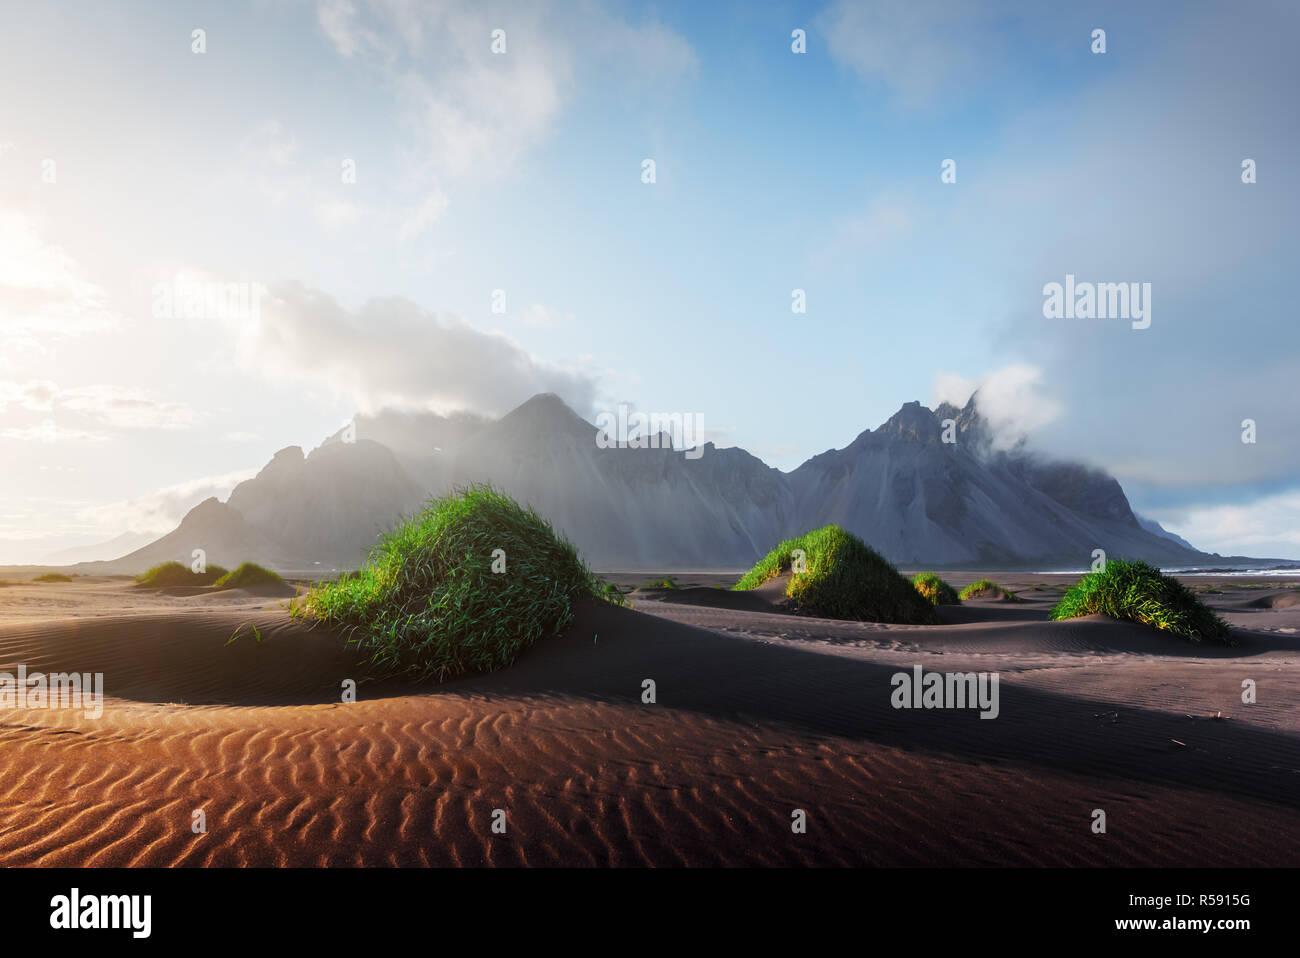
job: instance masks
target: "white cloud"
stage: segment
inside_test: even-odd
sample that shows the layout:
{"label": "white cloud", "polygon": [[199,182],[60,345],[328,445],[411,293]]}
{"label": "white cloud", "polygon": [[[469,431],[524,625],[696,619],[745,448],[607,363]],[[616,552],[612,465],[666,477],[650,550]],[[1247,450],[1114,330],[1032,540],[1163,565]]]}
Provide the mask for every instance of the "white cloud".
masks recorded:
{"label": "white cloud", "polygon": [[0,381],[0,414],[11,404],[30,411],[50,411],[53,407],[53,401],[59,390],[57,384],[46,380],[39,381],[34,380],[23,383]]}
{"label": "white cloud", "polygon": [[107,435],[58,425],[51,420],[46,420],[41,423],[22,427],[7,427],[0,430],[0,439],[24,442],[56,443],[63,442],[102,442],[108,439]]}
{"label": "white cloud", "polygon": [[[319,24],[339,55],[375,67],[398,99],[410,142],[409,147],[423,172],[436,177],[498,174],[509,168],[521,153],[542,139],[559,110],[562,97],[572,78],[570,54],[543,30],[547,20],[526,7],[498,14],[485,5],[457,2],[418,4],[384,2],[360,3],[323,0],[317,6]],[[490,47],[492,29],[506,28],[507,54],[493,54]]]}
{"label": "white cloud", "polygon": [[[376,0],[358,3],[347,0],[320,0],[316,8],[319,26],[340,57],[375,68],[395,95],[411,142],[407,145],[420,177],[435,183],[466,176],[493,178],[511,170],[522,155],[545,139],[586,70],[604,70],[635,89],[659,89],[696,69],[696,56],[687,42],[669,28],[653,19],[636,25],[597,8],[554,1],[524,5],[448,0],[425,4]],[[493,30],[505,30],[506,53],[492,52]]]}
{"label": "white cloud", "polygon": [[581,38],[582,46],[608,52],[617,63],[619,72],[635,86],[653,85],[657,90],[681,80],[695,77],[698,66],[698,58],[688,42],[669,27],[654,21],[634,24],[604,15],[597,15],[588,20],[589,34]]}
{"label": "white cloud", "polygon": [[435,189],[424,197],[413,212],[404,220],[399,232],[400,238],[405,241],[416,237],[423,233],[427,227],[437,222],[442,217],[449,205],[449,199],[441,189]]}
{"label": "white cloud", "polygon": [[61,338],[116,329],[120,320],[108,307],[108,293],[84,276],[81,265],[60,246],[46,242],[26,216],[10,210],[0,210],[0,320],[6,339],[26,334],[33,338]]}
{"label": "white cloud", "polygon": [[942,372],[935,376],[932,388],[933,403],[949,402],[959,407],[964,406],[974,392],[978,391],[976,407],[991,429],[995,448],[1005,449],[1045,428],[1060,416],[1063,409],[1061,404],[1047,395],[1043,386],[1043,371],[1031,364],[1017,363],[998,369],[977,380]]}
{"label": "white cloud", "polygon": [[320,0],[317,5],[318,23],[339,54],[348,60],[359,54],[370,53],[390,58],[393,54],[378,34],[361,24],[356,4],[348,0]]}
{"label": "white cloud", "polygon": [[307,155],[305,163],[297,138],[276,119],[268,119],[253,127],[237,145],[235,152],[237,162],[218,177],[218,184],[239,194],[255,194],[274,207],[296,207],[331,234],[352,227],[380,211],[354,199],[353,186],[341,183],[339,158]]}
{"label": "white cloud", "polygon": [[474,411],[498,416],[539,392],[559,393],[580,413],[590,409],[595,386],[589,376],[540,362],[502,333],[480,331],[457,317],[442,318],[403,298],[374,299],[352,312],[326,294],[294,283],[275,286],[261,304],[260,314],[230,319],[243,366],[283,385],[291,378],[345,397],[364,412],[391,406]]}
{"label": "white cloud", "polygon": [[[194,409],[183,403],[155,399],[140,388],[98,384],[63,389],[48,380],[32,381],[24,383],[0,382],[0,413],[5,412],[10,405],[32,412],[69,412],[117,429],[182,429],[193,425],[197,418]],[[19,438],[16,433],[9,438]]]}
{"label": "white cloud", "polygon": [[917,205],[913,199],[894,192],[883,192],[873,197],[862,211],[839,220],[826,241],[815,254],[816,258],[826,261],[848,256],[856,266],[863,255],[887,249],[904,239],[915,227]]}
{"label": "white cloud", "polygon": [[1032,6],[994,0],[976,4],[960,0],[874,0],[870,3],[840,0],[827,8],[817,19],[818,30],[833,58],[855,72],[869,86],[890,89],[904,106],[915,107],[964,96],[971,87],[1002,71],[1007,60],[1005,30],[1008,23],[1034,11]]}
{"label": "white cloud", "polygon": [[486,42],[489,32],[485,27],[481,32],[484,51],[476,57],[463,50],[458,70],[431,80],[417,71],[401,76],[398,88],[409,131],[414,137],[414,149],[427,160],[426,171],[436,177],[462,177],[470,173],[487,177],[500,176],[513,167],[524,152],[541,142],[559,112],[561,101],[572,80],[567,56],[553,58],[533,52],[487,59]]}
{"label": "white cloud", "polygon": [[81,510],[79,519],[88,526],[116,533],[126,531],[163,534],[172,530],[194,506],[211,497],[226,499],[238,483],[254,477],[259,470],[250,468],[218,475],[198,478],[163,488],[150,494],[135,499],[88,507]]}
{"label": "white cloud", "polygon": [[357,204],[333,198],[322,198],[316,201],[313,211],[315,217],[322,227],[332,233],[356,224],[364,218],[367,212],[365,208]]}
{"label": "white cloud", "polygon": [[279,120],[272,118],[262,122],[243,139],[238,146],[238,152],[243,159],[282,168],[292,165],[298,153],[299,145],[297,139],[286,132]]}
{"label": "white cloud", "polygon": [[142,389],[107,385],[92,385],[64,390],[54,399],[60,408],[85,415],[114,428],[125,429],[182,429],[191,427],[198,417],[192,408],[183,403],[153,399]]}
{"label": "white cloud", "polygon": [[1300,490],[1293,490],[1242,504],[1196,506],[1178,510],[1157,510],[1152,514],[1166,528],[1186,538],[1199,548],[1225,555],[1248,555],[1287,558],[1300,558]]}
{"label": "white cloud", "polygon": [[[570,312],[564,313],[540,304],[533,304],[523,311],[520,318],[524,325],[536,328],[554,328],[560,325],[567,325],[573,322],[574,314]],[[585,361],[580,356],[579,362]]]}

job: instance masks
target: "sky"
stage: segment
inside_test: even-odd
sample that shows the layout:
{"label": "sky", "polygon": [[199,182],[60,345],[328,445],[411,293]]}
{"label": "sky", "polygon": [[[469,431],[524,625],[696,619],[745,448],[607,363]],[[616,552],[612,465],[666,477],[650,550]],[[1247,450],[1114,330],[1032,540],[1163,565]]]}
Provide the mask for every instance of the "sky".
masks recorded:
{"label": "sky", "polygon": [[[500,415],[537,392],[557,392],[588,419],[616,407],[700,416],[709,438],[787,470],[880,424],[908,400],[963,402],[978,387],[981,407],[1004,435],[1111,471],[1138,510],[1210,552],[1300,559],[1300,332],[1295,317],[1300,144],[1297,4],[957,2],[702,3],[299,0],[110,6],[57,0],[0,11],[0,563],[37,560],[51,550],[131,532],[166,532],[203,497],[222,496],[289,444],[310,449],[358,413],[392,406]],[[1045,286],[1067,279],[1149,287],[1149,320],[1045,316]]]}

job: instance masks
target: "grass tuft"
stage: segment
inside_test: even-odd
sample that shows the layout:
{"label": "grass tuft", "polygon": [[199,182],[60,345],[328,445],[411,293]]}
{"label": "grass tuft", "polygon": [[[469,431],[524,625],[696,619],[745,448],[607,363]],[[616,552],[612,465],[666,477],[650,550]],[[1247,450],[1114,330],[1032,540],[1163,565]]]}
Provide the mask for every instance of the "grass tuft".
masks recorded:
{"label": "grass tuft", "polygon": [[1208,639],[1228,644],[1229,626],[1178,580],[1139,560],[1108,559],[1102,571],[1088,574],[1068,590],[1051,612],[1052,620],[1061,620],[1094,614],[1102,614],[1147,625],[1173,633],[1194,642]]}
{"label": "grass tuft", "polygon": [[[622,605],[622,595],[592,574],[574,547],[542,517],[489,486],[474,485],[430,501],[422,512],[381,537],[357,575],[318,585],[291,604],[290,614],[338,628],[370,656],[370,662],[379,672],[400,672],[441,679],[504,668],[537,641],[558,635],[573,621],[575,601],[594,596]],[[504,551],[505,572],[493,571],[499,556]]]}
{"label": "grass tuft", "polygon": [[72,582],[73,578],[68,575],[60,573],[45,573],[32,579],[31,582],[50,583],[61,583]]}
{"label": "grass tuft", "polygon": [[947,604],[959,604],[960,600],[955,589],[935,573],[917,573],[912,580],[913,587],[929,602],[933,605]]}
{"label": "grass tuft", "polygon": [[959,598],[963,600],[975,598],[993,598],[1005,601],[1016,602],[1020,601],[1016,594],[1010,591],[988,579],[982,579],[972,583],[960,591]]}
{"label": "grass tuft", "polygon": [[645,590],[656,589],[664,589],[671,590],[679,588],[674,579],[670,577],[664,577],[664,578],[647,582],[638,588]]}
{"label": "grass tuft", "polygon": [[148,588],[209,586],[227,574],[227,570],[217,565],[208,565],[203,573],[195,573],[187,566],[175,561],[168,561],[155,566],[136,578],[137,585]]}
{"label": "grass tuft", "polygon": [[[838,526],[829,525],[781,543],[756,564],[733,588],[738,591],[753,589],[787,572],[791,572],[786,594],[796,608],[812,614],[852,620],[917,624],[936,624],[937,618],[933,608],[889,562],[859,539]],[[803,572],[792,572],[795,549],[803,551]]]}
{"label": "grass tuft", "polygon": [[219,589],[243,588],[254,587],[268,584],[285,585],[284,579],[274,572],[254,563],[244,562],[232,571],[226,572],[214,581],[214,588]]}

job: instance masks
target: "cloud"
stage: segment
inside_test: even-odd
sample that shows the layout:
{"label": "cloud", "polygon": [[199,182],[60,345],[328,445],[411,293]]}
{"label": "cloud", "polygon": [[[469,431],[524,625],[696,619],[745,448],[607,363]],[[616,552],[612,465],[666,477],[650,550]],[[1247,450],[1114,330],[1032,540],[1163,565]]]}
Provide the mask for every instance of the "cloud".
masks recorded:
{"label": "cloud", "polygon": [[442,318],[402,298],[372,299],[357,310],[347,310],[327,294],[295,283],[272,287],[257,314],[230,319],[243,366],[281,385],[297,380],[348,399],[364,412],[388,407],[425,408],[441,412],[464,410],[499,416],[539,392],[556,392],[581,414],[591,409],[595,382],[586,374],[562,369],[537,360],[501,333],[480,331],[457,317]]}
{"label": "cloud", "polygon": [[[421,177],[436,184],[463,177],[496,178],[514,167],[522,155],[545,139],[586,71],[604,71],[630,87],[662,90],[663,85],[694,73],[697,58],[686,40],[653,19],[636,25],[599,8],[562,2],[542,2],[526,5],[445,0],[439,3],[321,0],[316,7],[319,27],[339,56],[377,72],[397,100],[408,142],[405,146]],[[496,30],[504,31],[505,52],[492,52]]]}
{"label": "cloud", "polygon": [[445,192],[439,189],[435,189],[424,197],[409,216],[403,222],[399,231],[399,237],[404,241],[417,237],[424,232],[427,227],[437,222],[448,208],[449,200]]}
{"label": "cloud", "polygon": [[237,484],[255,476],[259,470],[251,468],[218,475],[198,478],[166,487],[139,498],[84,508],[79,515],[80,521],[96,528],[118,532],[126,531],[163,534],[172,531],[192,508],[210,497],[226,500]]}
{"label": "cloud", "polygon": [[357,5],[349,0],[320,0],[317,5],[317,16],[319,25],[340,56],[348,59],[368,53],[390,59],[394,56],[388,43],[376,32],[362,24]]}
{"label": "cloud", "polygon": [[[140,388],[98,384],[64,389],[47,380],[22,383],[0,382],[0,413],[5,412],[10,405],[32,412],[69,412],[117,429],[183,429],[193,425],[197,418],[193,409],[184,403],[157,400]],[[11,431],[11,438],[18,438],[19,431],[25,436],[30,430]]]}
{"label": "cloud", "polygon": [[824,37],[831,57],[858,75],[869,87],[889,89],[903,106],[921,107],[966,96],[972,88],[1005,71],[1008,64],[1006,30],[1010,21],[1032,13],[1032,6],[989,0],[976,4],[960,0],[874,0],[870,3],[840,0],[826,8],[816,19],[818,33]]}
{"label": "cloud", "polygon": [[367,209],[359,204],[332,198],[321,198],[315,201],[312,211],[317,222],[331,234],[359,223],[367,214]]}
{"label": "cloud", "polygon": [[[1133,479],[1168,488],[1297,478],[1300,431],[1283,425],[1300,377],[1300,333],[1291,319],[1299,194],[1290,176],[1246,186],[1239,179],[1242,156],[1288,158],[1300,151],[1296,124],[1276,122],[1293,110],[1290,93],[1300,82],[1300,70],[1279,37],[1294,34],[1300,23],[1294,12],[1261,7],[1251,18],[1191,6],[1159,47],[1122,72],[1044,113],[1025,115],[1008,134],[1006,151],[990,159],[984,200],[970,205],[971,229],[985,232],[991,216],[1016,225],[1018,235],[988,241],[976,262],[1000,263],[1006,287],[1020,291],[1001,333],[1001,344],[1043,369],[1046,379],[1070,403],[1068,412],[1049,438],[1059,452],[1082,448],[1126,483]],[[1126,323],[1042,318],[1042,284],[1062,281],[1068,271],[1083,280],[1152,283],[1151,328],[1135,332]],[[1240,422],[1249,417],[1269,425],[1267,435],[1254,447],[1240,443]],[[1067,198],[1080,198],[1064,219],[1043,214]]]}
{"label": "cloud", "polygon": [[33,380],[23,383],[0,381],[0,413],[4,413],[9,405],[15,405],[25,410],[34,411],[50,411],[53,407],[53,401],[59,390],[56,384],[47,380],[39,381]]}
{"label": "cloud", "polygon": [[891,248],[906,238],[916,226],[918,204],[914,198],[891,192],[883,192],[873,196],[863,211],[840,219],[823,245],[815,251],[814,258],[825,263],[846,259],[858,267],[863,256]]}
{"label": "cloud", "polygon": [[27,336],[31,339],[59,339],[112,330],[119,326],[119,317],[108,308],[108,295],[103,289],[86,278],[79,263],[60,246],[45,242],[28,218],[11,210],[0,210],[0,326],[5,330],[5,338]]}
{"label": "cloud", "polygon": [[[536,328],[554,328],[561,325],[570,325],[574,320],[574,314],[570,312],[562,312],[540,304],[533,304],[523,311],[520,318],[524,325]],[[581,356],[578,361],[583,361]]]}
{"label": "cloud", "polygon": [[[410,153],[423,174],[439,179],[468,175],[495,176],[510,168],[521,154],[541,140],[549,128],[573,79],[570,52],[544,29],[546,21],[536,10],[493,11],[488,5],[454,2],[433,4],[324,2],[318,4],[318,22],[339,55],[377,69],[398,102]],[[493,54],[491,46],[494,29],[505,29],[506,54]]]}
{"label": "cloud", "polygon": [[961,408],[977,390],[976,407],[992,431],[994,448],[1008,449],[1024,438],[1038,435],[1061,415],[1063,406],[1045,393],[1043,370],[1031,365],[1020,363],[1000,368],[977,380],[968,379],[952,373],[940,373],[935,376],[932,391],[934,405],[946,401]]}
{"label": "cloud", "polygon": [[[234,147],[235,163],[221,173],[217,180],[220,185],[241,194],[254,193],[272,207],[296,207],[331,234],[353,227],[367,219],[380,216],[383,211],[353,198],[356,194],[341,184],[339,159],[302,151],[297,138],[278,119],[269,118],[252,127]],[[340,196],[341,187],[348,195]]]}
{"label": "cloud", "polygon": [[1186,509],[1157,511],[1155,516],[1165,528],[1174,530],[1202,549],[1225,555],[1251,555],[1265,557],[1300,558],[1300,488],[1242,504],[1197,506]]}
{"label": "cloud", "polygon": [[[915,229],[935,263],[948,262],[970,302],[970,329],[984,316],[988,325],[963,348],[984,352],[990,365],[1017,362],[1034,367],[1060,406],[1058,418],[1033,438],[1049,453],[1086,458],[1116,475],[1148,510],[1219,488],[1253,496],[1261,485],[1292,485],[1300,462],[1300,431],[1286,425],[1300,373],[1300,327],[1291,320],[1300,198],[1288,159],[1300,153],[1300,127],[1277,119],[1291,115],[1300,69],[1285,43],[1300,27],[1295,7],[1261,4],[1246,18],[1213,4],[1189,3],[1173,21],[1117,4],[1099,8],[1112,48],[1104,57],[1089,55],[1077,12],[1035,13],[1023,4],[990,8],[1008,14],[1004,38],[1032,38],[1021,60],[1044,57],[1042,43],[1069,41],[1076,61],[1060,66],[1057,83],[1030,108],[1017,109],[1016,97],[1029,95],[979,76],[960,86],[978,100],[979,148],[960,154],[960,184],[938,184],[939,149],[926,175],[932,191],[916,190]],[[898,60],[909,49],[953,80],[964,71],[961,55],[987,57],[985,7],[952,12],[946,4],[833,6],[851,31],[841,42],[869,44],[859,55],[865,78],[922,94],[929,81]],[[1067,272],[1086,282],[1150,282],[1153,302],[1150,329],[1133,331],[1125,321],[1049,320],[1042,313],[1044,283],[1063,282]],[[1275,174],[1249,186],[1239,180],[1242,158],[1253,157]],[[1262,424],[1259,444],[1240,443],[1241,422],[1250,417]],[[940,63],[951,49],[958,58],[951,67]],[[1140,41],[1142,56],[1124,55]]]}
{"label": "cloud", "polygon": [[59,442],[105,442],[109,437],[102,433],[95,433],[84,430],[60,426],[48,419],[41,423],[22,427],[7,427],[0,430],[0,439],[24,442],[54,443]]}
{"label": "cloud", "polygon": [[106,385],[93,385],[62,390],[54,399],[59,408],[78,413],[115,428],[124,429],[185,429],[193,425],[197,418],[195,411],[184,403],[153,399],[143,389]]}
{"label": "cloud", "polygon": [[264,121],[255,128],[238,144],[237,152],[242,159],[259,163],[266,163],[278,167],[287,167],[293,164],[298,153],[299,145],[297,139],[285,131],[279,120],[273,118]]}

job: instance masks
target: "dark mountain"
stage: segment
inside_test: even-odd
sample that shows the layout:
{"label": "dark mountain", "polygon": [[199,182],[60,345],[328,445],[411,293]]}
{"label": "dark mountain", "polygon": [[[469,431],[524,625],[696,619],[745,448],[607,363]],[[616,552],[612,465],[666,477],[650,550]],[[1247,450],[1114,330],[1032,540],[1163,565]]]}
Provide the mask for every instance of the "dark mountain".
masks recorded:
{"label": "dark mountain", "polygon": [[737,565],[770,547],[787,523],[790,495],[782,474],[740,449],[718,450],[710,444],[697,460],[669,448],[598,448],[597,431],[553,394],[535,397],[470,438],[463,448],[449,457],[451,485],[488,481],[536,509],[580,547],[589,561],[602,567],[651,568],[670,562],[675,567],[715,568]]}
{"label": "dark mountain", "polygon": [[150,544],[106,565],[109,571],[141,572],[159,563],[173,560],[191,566],[195,550],[202,549],[207,563],[231,567],[245,559],[280,568],[293,567],[295,557],[264,534],[234,508],[212,496],[194,507],[175,530]]}
{"label": "dark mountain", "polygon": [[175,532],[115,563],[136,568],[173,558],[186,561],[195,547],[223,566],[249,558],[291,571],[355,567],[380,532],[418,509],[428,497],[471,482],[490,482],[539,511],[574,542],[595,567],[607,569],[718,569],[747,567],[780,539],[833,521],[858,534],[892,560],[906,566],[1085,567],[1095,549],[1170,565],[1196,564],[1211,558],[1162,533],[1142,527],[1115,479],[1083,464],[1046,460],[1023,448],[996,449],[973,396],[963,409],[945,403],[933,411],[912,401],[875,430],[866,430],[844,448],[817,455],[786,475],[740,449],[707,446],[697,459],[661,443],[660,448],[599,448],[596,429],[554,395],[538,395],[498,420],[390,412],[356,419],[354,436],[342,430],[306,457],[297,446],[282,451],[254,478],[238,485],[225,505],[211,499],[195,508]]}
{"label": "dark mountain", "polygon": [[[1103,548],[1108,555],[1145,558],[1163,563],[1188,563],[1203,555],[1145,531],[1137,521],[1118,482],[1103,472],[1076,463],[1045,461],[1021,448],[996,450],[973,399],[961,410],[946,404],[935,412],[913,401],[877,429],[863,432],[848,447],[814,457],[789,475],[801,524],[808,526],[834,522],[858,534],[897,563],[905,565],[1082,567],[1090,564],[1093,550]],[[943,421],[952,419],[951,442],[945,441]]]}

